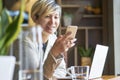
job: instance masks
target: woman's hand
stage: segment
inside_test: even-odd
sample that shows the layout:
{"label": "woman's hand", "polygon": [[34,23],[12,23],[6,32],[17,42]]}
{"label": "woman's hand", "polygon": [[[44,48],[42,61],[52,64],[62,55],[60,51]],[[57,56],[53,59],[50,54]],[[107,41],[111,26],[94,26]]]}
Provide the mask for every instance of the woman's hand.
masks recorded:
{"label": "woman's hand", "polygon": [[69,32],[64,35],[60,35],[55,42],[51,50],[53,56],[56,57],[60,55],[62,53],[68,51],[68,49],[74,46],[75,44],[76,39],[74,37],[74,39],[69,37],[71,34],[71,32]]}

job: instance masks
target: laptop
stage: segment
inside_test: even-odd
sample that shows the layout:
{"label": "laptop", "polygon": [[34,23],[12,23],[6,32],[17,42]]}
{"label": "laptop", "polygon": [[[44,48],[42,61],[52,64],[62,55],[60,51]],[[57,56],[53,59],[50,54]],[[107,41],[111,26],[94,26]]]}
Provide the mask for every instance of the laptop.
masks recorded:
{"label": "laptop", "polygon": [[108,46],[104,46],[104,45],[97,44],[96,47],[94,54],[92,63],[89,75],[89,79],[99,78],[103,76],[102,75],[105,63],[108,51]]}
{"label": "laptop", "polygon": [[[96,78],[100,78],[102,77],[102,75],[105,63],[108,51],[108,46],[104,46],[104,45],[97,44],[95,50],[94,54],[93,59],[90,70],[88,77],[89,80],[92,80]],[[67,80],[71,80],[71,76],[69,76],[62,78],[58,78],[58,80],[62,80],[66,79]],[[100,80],[102,79],[99,79]],[[98,79],[97,79],[97,80],[98,80]]]}
{"label": "laptop", "polygon": [[16,58],[13,56],[0,56],[0,80],[13,80],[13,75],[15,66]]}

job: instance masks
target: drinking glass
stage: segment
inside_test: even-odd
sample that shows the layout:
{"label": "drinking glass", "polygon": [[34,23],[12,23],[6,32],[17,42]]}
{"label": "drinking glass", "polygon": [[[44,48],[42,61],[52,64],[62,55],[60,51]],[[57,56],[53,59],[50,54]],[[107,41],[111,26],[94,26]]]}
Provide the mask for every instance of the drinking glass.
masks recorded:
{"label": "drinking glass", "polygon": [[20,70],[19,73],[19,80],[44,80],[40,78],[42,77],[39,75],[42,75],[40,71],[41,70]]}
{"label": "drinking glass", "polygon": [[71,67],[67,69],[67,73],[72,77],[72,80],[78,80],[76,79],[84,80],[88,80],[89,68],[89,66],[71,66]]}

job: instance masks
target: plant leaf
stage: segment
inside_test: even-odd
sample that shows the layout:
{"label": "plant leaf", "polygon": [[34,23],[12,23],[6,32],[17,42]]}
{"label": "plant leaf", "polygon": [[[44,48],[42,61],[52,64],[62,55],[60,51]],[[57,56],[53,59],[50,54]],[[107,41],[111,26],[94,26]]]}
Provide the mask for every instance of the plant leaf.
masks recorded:
{"label": "plant leaf", "polygon": [[78,51],[81,57],[91,57],[93,53],[93,48],[88,48],[86,51],[86,49],[82,47],[78,47]]}
{"label": "plant leaf", "polygon": [[[0,54],[5,55],[6,55],[8,50],[10,46],[16,39],[21,31],[21,25],[23,21],[23,14],[22,16],[24,9],[24,2],[25,4],[24,0],[20,0],[22,1],[22,5],[20,9],[20,13],[8,26],[5,31],[5,36],[2,36],[0,40],[1,40],[1,43],[0,44],[4,45],[0,47]],[[3,27],[2,25],[1,27]]]}
{"label": "plant leaf", "polygon": [[[1,14],[0,17],[0,53],[2,53],[4,49],[1,48],[4,46],[5,40],[6,32],[8,25],[12,22],[12,18],[8,15],[6,9],[3,9]],[[2,51],[1,52],[1,50],[2,50]],[[7,50],[6,49],[6,51],[7,51]]]}

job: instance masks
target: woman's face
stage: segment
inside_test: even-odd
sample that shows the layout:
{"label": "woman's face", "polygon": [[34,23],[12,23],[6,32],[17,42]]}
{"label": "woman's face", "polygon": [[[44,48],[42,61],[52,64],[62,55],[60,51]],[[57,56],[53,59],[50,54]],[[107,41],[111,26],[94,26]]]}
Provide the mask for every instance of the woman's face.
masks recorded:
{"label": "woman's face", "polygon": [[53,34],[57,29],[60,23],[60,16],[59,12],[55,11],[47,15],[45,15],[43,16],[38,18],[37,23],[38,24],[43,28],[43,31],[47,32],[49,34]]}

